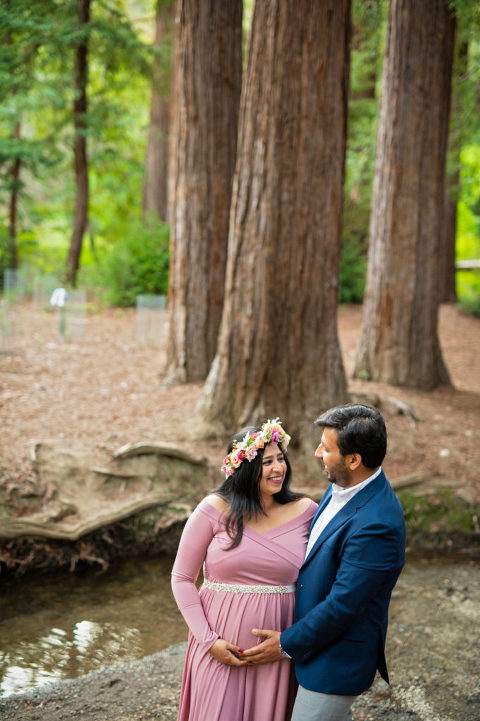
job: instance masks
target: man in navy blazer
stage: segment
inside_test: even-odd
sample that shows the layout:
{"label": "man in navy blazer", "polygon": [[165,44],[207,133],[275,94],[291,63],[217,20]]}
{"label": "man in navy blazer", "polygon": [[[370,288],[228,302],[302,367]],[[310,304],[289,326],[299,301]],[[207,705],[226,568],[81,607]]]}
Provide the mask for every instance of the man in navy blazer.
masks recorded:
{"label": "man in navy blazer", "polygon": [[348,405],[330,409],[314,422],[324,429],[315,455],[323,462],[330,484],[313,519],[305,560],[300,570],[297,585],[294,624],[282,632],[255,628],[254,634],[266,640],[243,653],[253,663],[267,663],[285,656],[293,659],[299,686],[292,721],[347,721],[351,718],[350,707],[357,696],[371,686],[377,670],[388,683],[388,676],[384,652],[390,597],[405,561],[405,528],[402,507],[380,467],[386,452],[387,436],[383,416],[375,409],[361,405]]}

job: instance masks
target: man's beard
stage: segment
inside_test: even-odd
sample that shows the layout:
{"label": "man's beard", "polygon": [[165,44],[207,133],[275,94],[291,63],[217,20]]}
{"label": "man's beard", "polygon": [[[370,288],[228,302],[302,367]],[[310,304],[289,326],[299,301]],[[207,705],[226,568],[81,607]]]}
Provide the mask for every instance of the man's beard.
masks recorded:
{"label": "man's beard", "polygon": [[350,484],[350,476],[347,468],[345,462],[341,464],[337,464],[334,468],[327,472],[327,477],[329,481],[338,485],[342,487],[348,487]]}

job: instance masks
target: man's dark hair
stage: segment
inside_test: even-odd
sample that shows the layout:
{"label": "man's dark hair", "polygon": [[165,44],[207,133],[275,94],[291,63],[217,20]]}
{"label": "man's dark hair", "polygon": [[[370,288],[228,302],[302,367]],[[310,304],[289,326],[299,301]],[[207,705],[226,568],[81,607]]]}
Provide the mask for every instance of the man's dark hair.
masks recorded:
{"label": "man's dark hair", "polygon": [[358,453],[361,457],[364,466],[369,469],[374,469],[381,465],[386,453],[387,445],[387,433],[383,417],[377,409],[359,404],[352,404],[333,408],[325,412],[314,421],[316,425],[338,430],[338,446],[343,457],[352,453]]}

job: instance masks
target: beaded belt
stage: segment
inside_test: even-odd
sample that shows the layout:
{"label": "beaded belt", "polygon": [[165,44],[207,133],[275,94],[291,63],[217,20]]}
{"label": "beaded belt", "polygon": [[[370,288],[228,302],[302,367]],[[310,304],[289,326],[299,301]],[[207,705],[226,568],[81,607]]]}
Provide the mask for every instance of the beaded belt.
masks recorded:
{"label": "beaded belt", "polygon": [[204,579],[203,586],[208,589],[221,592],[225,592],[249,594],[284,594],[293,592],[297,589],[295,585],[252,585],[230,584],[215,582]]}

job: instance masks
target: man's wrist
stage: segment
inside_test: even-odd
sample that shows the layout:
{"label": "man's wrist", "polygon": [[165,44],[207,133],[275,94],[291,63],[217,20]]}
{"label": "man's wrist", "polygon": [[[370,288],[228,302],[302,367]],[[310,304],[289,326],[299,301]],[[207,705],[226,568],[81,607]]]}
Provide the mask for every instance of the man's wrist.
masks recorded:
{"label": "man's wrist", "polygon": [[291,660],[291,656],[282,648],[281,644],[279,644],[279,650],[282,656]]}

